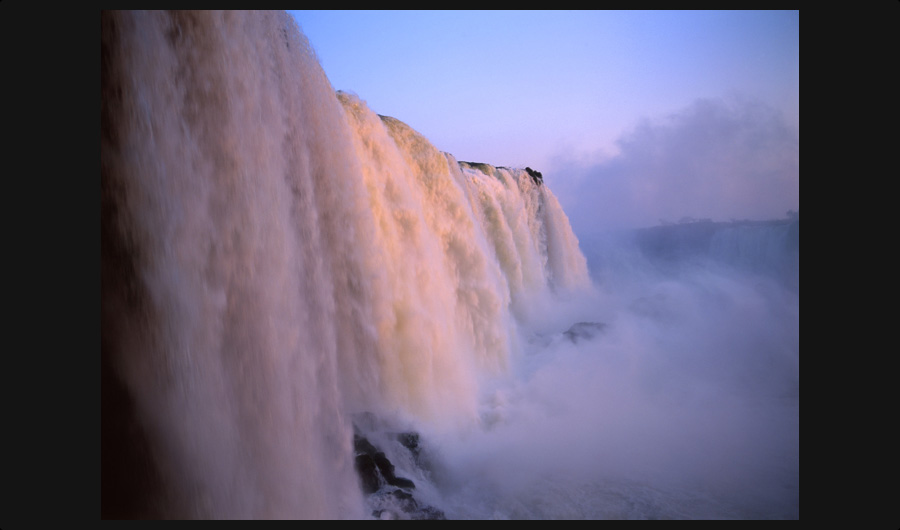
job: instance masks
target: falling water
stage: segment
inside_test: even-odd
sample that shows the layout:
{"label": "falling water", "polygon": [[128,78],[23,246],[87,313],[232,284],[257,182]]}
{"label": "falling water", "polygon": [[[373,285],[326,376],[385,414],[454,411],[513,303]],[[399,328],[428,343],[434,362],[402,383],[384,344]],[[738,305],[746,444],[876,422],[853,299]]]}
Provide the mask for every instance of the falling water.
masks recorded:
{"label": "falling water", "polygon": [[456,161],[399,120],[373,113],[359,97],[334,91],[304,36],[285,13],[103,12],[101,16],[101,492],[103,517],[194,518],[368,518],[353,463],[353,418],[362,411],[415,423],[436,433],[475,428],[483,423],[482,399],[490,379],[507,372],[521,352],[520,327],[536,319],[535,308],[558,296],[591,288],[586,263],[565,215],[550,189],[523,170]]}

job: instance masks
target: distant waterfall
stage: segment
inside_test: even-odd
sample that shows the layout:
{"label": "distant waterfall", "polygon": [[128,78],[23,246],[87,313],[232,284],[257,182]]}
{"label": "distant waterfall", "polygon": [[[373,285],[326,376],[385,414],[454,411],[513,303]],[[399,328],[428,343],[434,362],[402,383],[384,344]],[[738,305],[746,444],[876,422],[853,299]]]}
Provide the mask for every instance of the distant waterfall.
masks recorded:
{"label": "distant waterfall", "polygon": [[353,463],[351,414],[364,411],[388,413],[446,426],[476,422],[478,389],[482,375],[506,371],[514,348],[514,329],[537,299],[589,286],[587,267],[567,218],[551,191],[523,170],[456,161],[399,120],[374,114],[359,97],[334,92],[305,37],[285,13],[205,12],[102,12],[101,17],[101,501],[103,517],[186,518],[349,518],[366,516]]}
{"label": "distant waterfall", "polygon": [[752,221],[726,223],[700,222],[651,227],[635,231],[635,240],[643,255],[655,262],[675,263],[700,259],[708,259],[715,263],[727,266],[737,271],[768,275],[794,291],[799,292],[799,218],[792,220]]}
{"label": "distant waterfall", "polygon": [[746,224],[717,230],[711,239],[709,250],[710,256],[719,261],[744,270],[769,274],[783,281],[787,286],[799,292],[799,219],[791,222]]}

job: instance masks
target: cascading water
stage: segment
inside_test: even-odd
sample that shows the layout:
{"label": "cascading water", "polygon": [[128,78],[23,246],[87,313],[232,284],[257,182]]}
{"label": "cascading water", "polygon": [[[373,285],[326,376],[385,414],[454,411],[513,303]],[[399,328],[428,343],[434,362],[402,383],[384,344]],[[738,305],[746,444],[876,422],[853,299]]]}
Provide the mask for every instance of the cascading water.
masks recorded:
{"label": "cascading water", "polygon": [[480,425],[485,381],[508,370],[519,349],[519,325],[534,318],[534,305],[561,293],[590,288],[586,264],[566,217],[552,192],[523,170],[457,162],[400,121],[376,115],[356,96],[334,92],[307,41],[284,13],[105,12],[101,14],[101,515],[105,517],[227,518],[356,518],[369,516],[354,467],[352,418],[363,411],[411,422],[437,433]]}

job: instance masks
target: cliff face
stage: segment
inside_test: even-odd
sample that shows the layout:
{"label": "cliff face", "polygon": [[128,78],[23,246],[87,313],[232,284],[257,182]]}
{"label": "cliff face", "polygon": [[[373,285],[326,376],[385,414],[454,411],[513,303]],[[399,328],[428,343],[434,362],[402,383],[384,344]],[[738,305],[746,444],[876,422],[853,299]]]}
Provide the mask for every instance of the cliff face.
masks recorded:
{"label": "cliff face", "polygon": [[[585,260],[558,200],[534,171],[460,164],[401,121],[376,115],[357,97],[335,92],[307,41],[287,13],[205,12],[101,12],[101,199],[102,515],[177,518],[328,518],[361,516],[361,495],[353,464],[351,415],[361,411],[384,412],[452,426],[476,421],[481,378],[508,370],[517,319],[528,310],[529,297],[551,295],[589,285]],[[140,467],[138,486],[117,469]],[[115,451],[122,441],[135,449]]]}
{"label": "cliff face", "polygon": [[644,256],[654,261],[671,264],[681,260],[709,259],[745,272],[751,272],[769,275],[783,282],[793,289],[799,291],[799,218],[764,221],[749,221],[725,223],[707,222],[694,222],[652,227],[635,231],[635,242]]}

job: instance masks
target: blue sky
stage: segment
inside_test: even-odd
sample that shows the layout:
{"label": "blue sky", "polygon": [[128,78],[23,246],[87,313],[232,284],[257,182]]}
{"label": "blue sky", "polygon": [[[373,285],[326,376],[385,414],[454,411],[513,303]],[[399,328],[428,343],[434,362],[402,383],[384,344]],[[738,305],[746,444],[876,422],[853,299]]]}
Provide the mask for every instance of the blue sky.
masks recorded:
{"label": "blue sky", "polygon": [[[764,218],[799,207],[799,11],[290,11],[310,42],[334,88],[355,92],[375,112],[399,118],[427,137],[439,149],[453,154],[457,159],[541,170],[567,209],[572,201],[594,195],[600,209],[607,200],[608,224],[652,224],[662,217]],[[696,147],[707,153],[728,151],[735,161],[718,160],[708,179],[724,172],[747,182],[713,186],[732,191],[733,198],[711,199],[708,183],[692,175],[694,196],[668,205],[655,205],[635,187],[639,176],[644,179],[641,189],[664,195],[690,166],[682,163],[678,174],[668,174],[669,160],[635,160],[668,152],[684,158]],[[612,206],[642,200],[630,217],[612,222]],[[783,167],[771,162],[749,174],[739,163],[761,156],[778,159]],[[727,138],[699,134],[697,147],[679,131],[709,131],[700,124],[714,127]],[[660,186],[647,185],[648,175],[626,174],[625,167],[646,172],[652,166]],[[663,147],[638,144],[645,141],[666,141],[678,144]],[[752,183],[769,188],[753,193]],[[725,142],[719,150],[708,142]],[[786,189],[772,189],[776,181]],[[715,126],[702,121],[719,119]]]}

